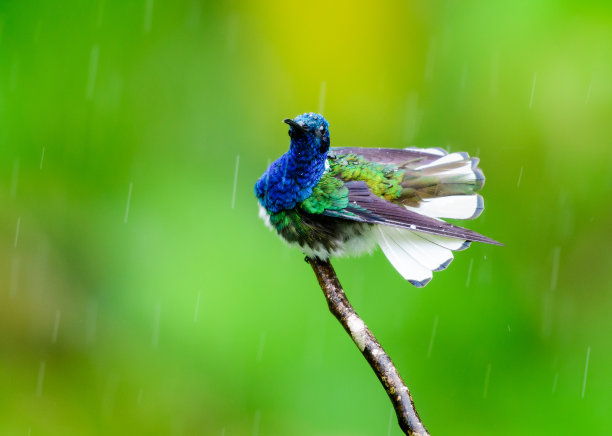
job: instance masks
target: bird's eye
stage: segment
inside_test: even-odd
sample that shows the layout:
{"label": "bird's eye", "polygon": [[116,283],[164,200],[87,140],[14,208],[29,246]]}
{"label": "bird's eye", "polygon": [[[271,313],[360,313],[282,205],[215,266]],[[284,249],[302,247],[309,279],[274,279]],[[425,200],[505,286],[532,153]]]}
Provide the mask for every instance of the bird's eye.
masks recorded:
{"label": "bird's eye", "polygon": [[303,128],[304,130],[308,130],[308,126],[302,121],[298,122],[298,123],[302,129]]}
{"label": "bird's eye", "polygon": [[324,135],[325,131],[325,126],[321,125],[319,128],[319,133],[322,135]]}

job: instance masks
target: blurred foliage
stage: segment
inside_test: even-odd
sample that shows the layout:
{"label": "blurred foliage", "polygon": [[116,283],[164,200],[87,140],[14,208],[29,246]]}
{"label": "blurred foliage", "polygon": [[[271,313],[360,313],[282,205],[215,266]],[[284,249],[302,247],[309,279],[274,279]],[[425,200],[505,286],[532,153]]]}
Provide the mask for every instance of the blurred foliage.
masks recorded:
{"label": "blurred foliage", "polygon": [[[289,140],[281,120],[308,111],[321,111],[331,123],[332,146],[442,146],[480,156],[487,179],[485,213],[469,227],[508,244],[503,248],[475,244],[421,291],[404,282],[379,251],[368,257],[335,260],[338,273],[354,305],[391,355],[412,391],[420,414],[432,434],[604,434],[609,425],[612,354],[609,333],[612,328],[612,209],[609,203],[612,192],[612,7],[605,1],[470,1],[312,2],[112,0],[50,2],[5,0],[0,5],[0,320],[0,434],[13,435],[155,434],[166,435],[345,435],[400,434],[384,392],[353,344],[329,313],[314,277],[299,252],[287,248],[259,221],[252,185],[270,161],[285,151]],[[585,385],[587,349],[591,351]]]}

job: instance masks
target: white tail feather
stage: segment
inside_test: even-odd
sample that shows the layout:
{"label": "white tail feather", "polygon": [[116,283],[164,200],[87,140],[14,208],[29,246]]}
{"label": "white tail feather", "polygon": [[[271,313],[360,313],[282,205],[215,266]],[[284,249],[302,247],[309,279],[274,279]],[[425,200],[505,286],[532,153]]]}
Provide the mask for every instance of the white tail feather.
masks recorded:
{"label": "white tail feather", "polygon": [[425,267],[420,263],[403,247],[401,242],[398,242],[398,235],[395,228],[378,225],[377,240],[382,250],[389,261],[402,276],[416,286],[421,287],[428,283],[431,279],[433,275],[431,270]]}
{"label": "white tail feather", "polygon": [[[446,155],[430,163],[420,166],[415,169],[420,170],[427,168],[443,165],[455,162],[459,162],[465,160],[468,158],[466,154],[462,152],[458,152]],[[466,162],[470,162],[468,159]],[[471,163],[468,164],[471,166]]]}
{"label": "white tail feather", "polygon": [[408,253],[423,266],[430,271],[437,271],[445,268],[453,258],[452,251],[421,238],[414,232],[404,229],[389,227],[386,230],[386,234],[394,240],[404,251]]}
{"label": "white tail feather", "polygon": [[466,182],[471,181],[475,181],[477,177],[476,173],[473,171],[472,164],[472,160],[467,160],[464,165],[459,166],[448,170],[445,170],[440,173],[440,177],[461,176],[456,182],[462,181]]}
{"label": "white tail feather", "polygon": [[382,225],[377,225],[376,236],[377,241],[388,260],[403,277],[417,287],[423,287],[431,280],[433,271],[439,271],[445,269],[453,259],[452,251],[466,249],[469,245],[468,241],[442,236],[429,234]]}
{"label": "white tail feather", "polygon": [[415,235],[439,246],[454,251],[461,251],[467,249],[472,242],[460,239],[451,238],[450,237],[419,232],[414,232]]}
{"label": "white tail feather", "polygon": [[406,208],[413,211],[430,217],[439,218],[464,219],[473,219],[480,215],[485,207],[481,196],[477,194],[473,195],[457,195],[433,198],[429,199],[423,199],[417,207],[410,206],[406,206]]}
{"label": "white tail feather", "polygon": [[422,153],[438,156],[444,156],[448,154],[444,149],[436,147],[430,148],[426,148],[424,149],[416,147],[408,147],[404,149],[407,150],[413,150]]}

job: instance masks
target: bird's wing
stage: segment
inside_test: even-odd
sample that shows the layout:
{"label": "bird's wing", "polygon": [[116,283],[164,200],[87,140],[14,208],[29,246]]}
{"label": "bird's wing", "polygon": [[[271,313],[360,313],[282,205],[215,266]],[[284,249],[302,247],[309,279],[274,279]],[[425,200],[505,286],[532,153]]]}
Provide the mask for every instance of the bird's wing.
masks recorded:
{"label": "bird's wing", "polygon": [[449,154],[441,149],[379,149],[357,148],[337,148],[331,150],[328,156],[332,172],[345,181],[359,180],[366,181],[374,194],[404,206],[420,214],[435,218],[472,219],[480,215],[484,208],[483,198],[476,192],[484,185],[485,178],[478,165],[478,158],[472,158],[467,153],[457,152]]}
{"label": "bird's wing", "polygon": [[344,183],[344,187],[348,190],[347,195],[348,202],[344,208],[324,209],[323,215],[374,224],[379,224],[412,230],[418,232],[470,241],[474,241],[497,245],[504,245],[492,239],[471,230],[450,224],[441,220],[421,214],[405,207],[379,197],[371,192],[367,184],[362,181],[353,181]]}
{"label": "bird's wing", "polygon": [[399,166],[408,163],[414,163],[420,165],[426,165],[448,154],[444,149],[436,148],[421,149],[417,148],[394,149],[388,148],[370,148],[348,147],[332,147],[329,151],[328,156],[332,158],[348,154],[354,154],[363,157],[369,161],[384,164],[393,164]]}
{"label": "bird's wing", "polygon": [[[453,258],[453,251],[465,249],[474,241],[498,245],[502,244],[476,232],[444,222],[438,218],[471,219],[477,217],[484,208],[482,197],[476,193],[484,185],[484,176],[478,166],[478,159],[469,157],[466,153],[448,153],[441,149],[392,149],[334,148],[328,154],[329,168],[323,184],[330,193],[317,198],[327,198],[334,192],[334,201],[317,201],[318,206],[325,204],[321,213],[331,217],[373,224],[373,235],[390,262],[403,277],[417,287],[425,286],[432,278],[433,272],[445,269]],[[332,177],[338,181],[331,183]],[[330,190],[332,184],[338,185]]]}
{"label": "bird's wing", "polygon": [[375,195],[364,181],[350,181],[343,184],[345,200],[334,205],[329,204],[322,213],[327,216],[376,225],[373,229],[373,236],[390,262],[404,278],[417,287],[423,287],[433,278],[433,272],[445,269],[453,259],[453,251],[465,249],[474,241],[497,245],[503,245],[498,242],[474,231],[450,224],[436,218],[423,215],[408,208]]}

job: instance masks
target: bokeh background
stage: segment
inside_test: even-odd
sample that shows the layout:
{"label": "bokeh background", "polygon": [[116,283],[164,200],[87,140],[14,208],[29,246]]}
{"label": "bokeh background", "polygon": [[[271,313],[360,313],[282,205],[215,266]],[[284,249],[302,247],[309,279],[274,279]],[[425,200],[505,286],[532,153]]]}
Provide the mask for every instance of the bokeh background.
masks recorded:
{"label": "bokeh background", "polygon": [[48,2],[3,0],[0,8],[0,435],[144,434],[149,435],[401,435],[384,391],[353,343],[329,312],[315,278],[299,252],[288,248],[258,220],[253,185],[268,163],[287,150],[287,127],[280,120],[308,111],[322,111],[331,123],[332,146],[438,146],[479,156],[487,178],[484,215],[468,226],[507,244],[504,248],[474,244],[422,290],[403,281],[379,251],[370,256],[334,261],[349,298],[393,358],[412,391],[422,418],[433,435],[608,433],[611,410],[612,368],[612,170],[612,7],[608,1],[417,1],[347,2],[109,0]]}

